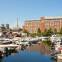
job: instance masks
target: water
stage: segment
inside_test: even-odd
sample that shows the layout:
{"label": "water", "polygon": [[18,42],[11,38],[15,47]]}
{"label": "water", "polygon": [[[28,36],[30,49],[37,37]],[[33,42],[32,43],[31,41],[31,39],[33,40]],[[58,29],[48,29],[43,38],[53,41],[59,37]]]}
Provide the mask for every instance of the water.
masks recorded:
{"label": "water", "polygon": [[14,55],[10,55],[6,57],[4,57],[4,58],[0,60],[0,62],[53,62],[50,58],[49,56],[46,56],[38,52],[30,52],[26,51],[22,51],[18,53],[17,53]]}

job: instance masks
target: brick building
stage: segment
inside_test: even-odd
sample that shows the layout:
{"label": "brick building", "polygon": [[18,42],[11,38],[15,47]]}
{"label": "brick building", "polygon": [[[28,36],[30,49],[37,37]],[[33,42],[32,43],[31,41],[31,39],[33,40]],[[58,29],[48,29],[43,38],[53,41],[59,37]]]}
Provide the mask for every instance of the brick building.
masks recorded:
{"label": "brick building", "polygon": [[30,21],[25,21],[23,28],[31,33],[33,32],[37,32],[37,31],[39,27],[40,20],[28,20]]}
{"label": "brick building", "polygon": [[51,28],[54,32],[55,29],[59,32],[62,27],[62,17],[41,17],[40,20],[31,20],[25,21],[23,28],[24,29],[30,32],[30,33],[34,33],[37,32],[38,28],[40,28],[41,32],[44,32],[46,28],[47,29]]}

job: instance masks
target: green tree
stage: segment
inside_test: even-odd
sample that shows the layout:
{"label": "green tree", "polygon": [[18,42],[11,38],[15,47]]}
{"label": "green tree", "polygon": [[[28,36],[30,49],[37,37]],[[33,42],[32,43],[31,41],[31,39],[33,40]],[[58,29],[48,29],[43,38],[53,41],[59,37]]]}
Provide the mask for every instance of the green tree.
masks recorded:
{"label": "green tree", "polygon": [[54,30],[54,34],[57,34],[57,29],[55,28]]}
{"label": "green tree", "polygon": [[32,36],[30,37],[36,37],[36,35],[38,34],[34,33],[29,34]]}
{"label": "green tree", "polygon": [[59,33],[62,35],[62,26]]}
{"label": "green tree", "polygon": [[41,33],[41,31],[39,27],[38,29],[38,33]]}
{"label": "green tree", "polygon": [[46,28],[44,32],[42,32],[43,37],[44,36],[47,36],[47,30]]}
{"label": "green tree", "polygon": [[49,40],[45,40],[47,41],[43,41],[44,44],[50,47],[51,45],[51,41]]}
{"label": "green tree", "polygon": [[41,36],[41,32],[40,28],[38,28],[37,35],[40,36]]}
{"label": "green tree", "polygon": [[50,29],[49,28],[47,32],[48,36],[50,36],[54,33],[53,32],[51,28]]}
{"label": "green tree", "polygon": [[51,36],[53,33],[52,29],[50,27],[47,31],[47,29],[43,32],[43,36]]}

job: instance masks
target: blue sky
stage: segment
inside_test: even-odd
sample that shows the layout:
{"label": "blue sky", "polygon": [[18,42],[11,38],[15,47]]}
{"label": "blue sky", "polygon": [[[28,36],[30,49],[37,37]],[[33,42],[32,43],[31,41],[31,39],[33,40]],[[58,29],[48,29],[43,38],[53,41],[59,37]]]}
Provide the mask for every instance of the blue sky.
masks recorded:
{"label": "blue sky", "polygon": [[16,26],[16,20],[18,16],[19,18],[19,22],[20,28],[22,26],[25,20],[30,19],[40,19],[41,16],[62,16],[62,0],[0,0],[0,24],[5,23],[3,24],[9,23],[12,27]]}

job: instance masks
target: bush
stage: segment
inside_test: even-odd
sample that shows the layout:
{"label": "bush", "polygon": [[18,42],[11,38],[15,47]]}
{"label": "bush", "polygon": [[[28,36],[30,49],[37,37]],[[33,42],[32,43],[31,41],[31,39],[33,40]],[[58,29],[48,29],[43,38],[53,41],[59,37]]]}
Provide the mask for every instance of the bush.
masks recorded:
{"label": "bush", "polygon": [[51,41],[50,40],[46,40],[46,41],[41,42],[48,46],[51,46]]}

